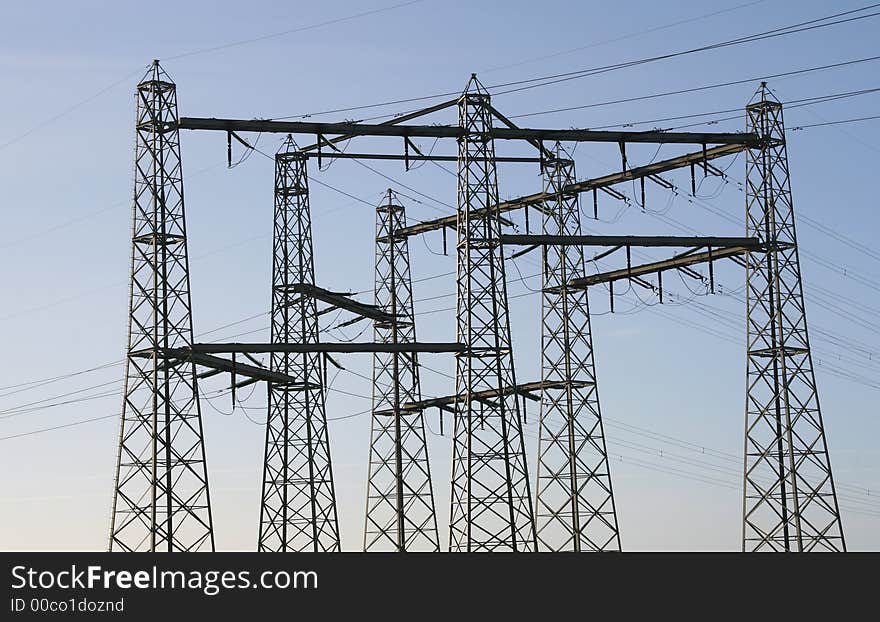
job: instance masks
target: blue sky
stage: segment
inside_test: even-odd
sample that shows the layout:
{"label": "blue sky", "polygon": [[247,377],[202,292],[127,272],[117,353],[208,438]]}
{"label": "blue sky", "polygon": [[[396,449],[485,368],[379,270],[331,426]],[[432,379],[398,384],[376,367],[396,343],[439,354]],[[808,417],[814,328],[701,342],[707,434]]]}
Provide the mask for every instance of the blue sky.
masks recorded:
{"label": "blue sky", "polygon": [[[344,2],[309,3],[153,2],[148,14],[134,2],[20,3],[5,7],[0,32],[0,177],[0,274],[5,290],[0,316],[0,516],[0,549],[101,549],[106,546],[118,425],[120,362],[125,344],[135,83],[154,57],[177,82],[181,115],[274,118],[459,90],[473,71],[488,85],[626,61],[707,44],[863,6],[857,3],[781,2],[471,2],[426,0],[379,13],[228,47],[216,47],[321,23],[393,4]],[[596,357],[623,544],[625,549],[739,549],[745,352],[741,270],[733,265],[717,269],[722,293],[707,297],[694,283],[663,279],[671,298],[662,306],[645,291],[619,292],[610,315],[606,289],[592,292]],[[877,418],[880,360],[880,264],[877,253],[857,250],[852,241],[871,247],[878,228],[874,179],[880,123],[870,121],[789,131],[789,153],[805,290],[819,389],[850,549],[880,549],[880,423]],[[271,257],[272,163],[257,153],[227,172],[224,136],[192,133],[182,136],[195,327],[202,339],[267,340]],[[521,115],[768,75],[877,55],[878,17],[499,96],[492,101],[506,115]],[[250,549],[256,545],[265,396],[259,389],[233,413],[221,380],[205,384],[204,416],[218,549]],[[741,235],[744,229],[743,159],[724,161],[730,179],[703,181],[695,201],[649,184],[646,211],[602,197],[599,221],[584,222],[590,232]],[[317,281],[324,288],[371,292],[374,213],[368,205],[313,182],[312,195]],[[311,176],[372,204],[391,186],[400,190],[411,221],[448,214],[455,202],[455,177],[431,164],[405,173],[401,164],[370,164],[412,190],[344,160]],[[693,93],[516,119],[533,127],[592,127],[744,107],[759,84],[754,82]],[[361,545],[369,418],[362,414],[330,424],[344,549]],[[539,309],[537,263],[528,255],[508,268],[518,379],[538,379]],[[781,101],[880,87],[876,61],[770,81]],[[453,340],[454,325],[451,275],[415,283],[420,337],[426,340]],[[327,417],[343,417],[369,408],[369,382],[369,357],[353,354],[332,384]],[[876,114],[877,93],[789,110],[786,125],[794,127]],[[439,233],[411,240],[414,278],[452,273],[455,259],[442,256]],[[430,438],[440,525],[448,520],[449,434]],[[501,197],[514,197],[540,188],[537,167],[512,163],[498,168]],[[616,147],[580,145],[574,153],[581,179],[618,169]],[[435,355],[422,375],[425,396],[450,393],[451,359]],[[314,117],[326,121],[395,113],[412,104]],[[678,154],[673,147],[630,149],[631,164]],[[745,115],[701,129],[742,130]],[[531,412],[526,431],[534,455],[537,412]],[[263,135],[258,146],[270,154],[281,137]],[[98,421],[47,432],[30,432],[99,417]],[[360,328],[333,331],[334,338],[354,338]],[[684,172],[668,177],[682,189],[690,184]],[[83,371],[62,381],[35,382]]]}

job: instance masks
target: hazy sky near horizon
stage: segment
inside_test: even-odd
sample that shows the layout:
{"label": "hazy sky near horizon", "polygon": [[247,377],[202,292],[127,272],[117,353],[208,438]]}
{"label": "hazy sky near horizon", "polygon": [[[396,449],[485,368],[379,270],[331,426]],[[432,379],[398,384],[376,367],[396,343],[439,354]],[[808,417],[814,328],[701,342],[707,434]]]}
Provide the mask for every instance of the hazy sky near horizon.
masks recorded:
{"label": "hazy sky near horizon", "polygon": [[[115,461],[127,316],[130,246],[134,86],[155,57],[177,84],[181,115],[277,118],[461,90],[473,71],[488,86],[674,52],[858,8],[860,3],[725,0],[721,2],[478,2],[426,0],[344,21],[312,26],[395,4],[387,2],[166,2],[87,1],[10,3],[0,24],[0,211],[0,278],[4,284],[0,321],[0,549],[106,549]],[[664,306],[646,290],[617,291],[612,315],[606,288],[590,292],[598,375],[623,546],[627,550],[740,549],[745,350],[743,270],[730,265],[718,268],[719,293],[709,296],[698,282],[669,276]],[[875,186],[880,120],[796,129],[800,126],[876,115],[880,92],[792,109],[786,113],[793,192],[817,379],[849,549],[880,550],[880,424],[876,411],[880,392],[880,253],[872,247],[880,225]],[[765,76],[878,55],[880,16],[823,29],[682,57],[495,97],[492,104],[525,127],[595,127],[743,108]],[[224,135],[184,132],[182,139],[195,334],[203,340],[268,341],[273,163],[257,153],[227,171]],[[425,165],[406,173],[401,163],[369,163],[393,182],[348,160],[320,171],[310,162],[317,281],[323,288],[372,293],[374,212],[369,206],[318,181],[375,205],[389,186],[401,190],[410,221],[450,214],[455,203],[454,168]],[[266,393],[259,387],[233,412],[222,379],[203,382],[203,415],[218,550],[253,550],[257,541]],[[702,180],[696,201],[649,183],[646,210],[600,196],[599,221],[583,221],[592,234],[744,234],[743,158],[722,161],[730,180]],[[368,409],[370,358],[351,354],[333,381],[327,405],[344,550],[361,548],[369,425]],[[425,340],[454,340],[454,253],[443,257],[439,232],[410,241],[413,271],[415,283],[419,336]],[[540,309],[537,259],[529,254],[507,267],[518,380],[539,380]],[[784,102],[878,87],[878,61],[769,80],[774,93]],[[438,435],[436,412],[429,413],[430,447],[442,542],[446,542],[451,437]],[[580,145],[573,151],[580,179],[619,170],[617,146]],[[500,196],[506,198],[537,191],[542,183],[536,165],[499,165]],[[450,357],[424,357],[423,394],[430,396],[452,393]],[[418,102],[311,117],[320,120],[358,119],[409,110]],[[631,165],[685,152],[668,146],[630,148]],[[739,80],[744,84],[625,103],[606,102]],[[370,338],[364,324],[329,332],[328,339]],[[525,432],[531,457],[536,453],[537,409],[531,410]],[[732,119],[694,129],[743,130],[744,113]],[[250,136],[268,154],[279,148],[281,136]],[[686,125],[702,119],[682,119],[635,126],[642,129]],[[668,176],[680,189],[690,188],[683,171]],[[592,107],[532,116],[519,115],[588,105]],[[503,144],[498,153],[523,155],[523,149]],[[638,186],[619,186],[631,198],[639,194]],[[455,153],[452,143],[436,145],[437,152]],[[591,196],[583,196],[583,212],[592,214]]]}

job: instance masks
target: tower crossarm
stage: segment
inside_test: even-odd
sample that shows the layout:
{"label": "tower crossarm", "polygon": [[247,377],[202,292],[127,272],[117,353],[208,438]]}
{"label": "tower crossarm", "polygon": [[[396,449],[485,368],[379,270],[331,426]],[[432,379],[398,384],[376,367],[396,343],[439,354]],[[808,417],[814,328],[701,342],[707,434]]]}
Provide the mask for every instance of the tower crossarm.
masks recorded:
{"label": "tower crossarm", "polygon": [[[363,136],[417,138],[462,138],[468,133],[466,128],[449,125],[412,125],[370,124],[351,122],[332,122],[280,121],[256,119],[239,119],[183,117],[175,125],[178,129],[236,132],[253,132],[295,134],[308,134],[318,136],[341,136],[345,139]],[[640,131],[606,131],[582,129],[525,128],[513,127],[491,127],[486,130],[486,138],[500,140],[547,141],[663,144],[742,145],[747,148],[759,146],[759,139],[755,133],[743,133]],[[174,124],[169,124],[167,130],[174,129]]]}
{"label": "tower crossarm", "polygon": [[[535,394],[543,390],[565,388],[567,384],[560,382],[546,382],[538,381],[505,387],[502,391],[495,389],[480,391],[469,395],[465,394],[451,395],[426,399],[418,402],[403,403],[401,409],[407,411],[419,411],[431,408],[447,409],[457,403],[463,403],[469,400],[485,401],[501,396],[518,395],[524,396],[528,399],[535,400]],[[575,382],[571,385],[576,388],[582,388],[589,385],[584,382]],[[392,415],[392,410],[386,411],[375,411],[375,415]]]}
{"label": "tower crossarm", "polygon": [[[158,357],[166,360],[168,366],[175,366],[189,361],[200,367],[205,367],[221,373],[225,372],[250,378],[259,381],[265,381],[280,384],[289,384],[297,382],[296,378],[283,373],[275,372],[259,366],[242,363],[220,357],[193,351],[189,348],[177,348],[157,352]],[[145,358],[152,356],[152,352],[132,352],[132,356]]]}
{"label": "tower crossarm", "polygon": [[697,264],[713,262],[720,259],[739,257],[760,250],[760,245],[756,243],[750,243],[746,245],[736,245],[711,249],[706,251],[697,252],[698,249],[693,249],[669,259],[596,274],[571,280],[566,286],[570,289],[585,289],[596,284],[628,279],[675,269],[681,269]]}
{"label": "tower crossarm", "polygon": [[356,343],[343,343],[321,342],[319,343],[255,343],[251,344],[237,343],[223,343],[195,344],[180,351],[202,354],[235,353],[247,353],[251,354],[268,353],[425,353],[456,353],[463,352],[465,348],[463,344],[451,342],[402,342],[397,344],[380,342]]}
{"label": "tower crossarm", "polygon": [[506,245],[536,246],[551,245],[558,246],[637,247],[710,247],[717,248],[740,247],[753,247],[757,245],[757,238],[737,237],[694,237],[672,236],[639,236],[599,235],[556,235],[508,234],[500,236],[502,243]]}
{"label": "tower crossarm", "polygon": [[352,294],[348,293],[335,292],[313,285],[305,283],[288,284],[288,291],[311,297],[326,303],[332,307],[342,309],[364,318],[385,322],[390,322],[393,318],[390,314],[375,305],[357,301],[351,298]]}
{"label": "tower crossarm", "polygon": [[[653,177],[661,173],[692,166],[703,166],[712,160],[739,153],[749,148],[746,144],[734,143],[722,145],[633,168],[590,179],[579,181],[566,186],[562,192],[574,194],[609,188],[614,185],[648,177]],[[538,192],[497,203],[495,209],[500,213],[507,212],[526,207],[542,208],[545,202],[554,198],[551,192]],[[422,222],[401,229],[396,235],[403,236],[417,235],[445,228],[454,228],[456,224],[456,216],[449,216]]]}

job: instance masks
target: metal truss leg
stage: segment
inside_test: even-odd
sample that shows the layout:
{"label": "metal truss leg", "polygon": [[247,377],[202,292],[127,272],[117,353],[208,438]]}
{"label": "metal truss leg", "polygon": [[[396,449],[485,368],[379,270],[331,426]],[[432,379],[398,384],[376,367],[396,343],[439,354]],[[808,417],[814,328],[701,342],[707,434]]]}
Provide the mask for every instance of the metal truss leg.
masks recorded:
{"label": "metal truss leg", "polygon": [[137,106],[129,331],[124,393],[109,548],[122,551],[181,551],[214,550],[214,543],[202,424],[194,364],[169,361],[162,352],[192,344],[192,323],[177,106],[176,87],[156,61],[136,89]]}
{"label": "metal truss leg", "polygon": [[[289,384],[270,383],[262,500],[258,550],[263,551],[340,551],[336,503],[325,409],[325,392],[320,355],[316,353],[272,353],[270,369],[296,378],[297,382]],[[314,285],[313,253],[307,175],[307,160],[290,137],[276,155],[271,343],[317,343],[319,339],[317,303],[313,297],[296,293],[292,288],[300,284]]]}
{"label": "metal truss leg", "polygon": [[[597,388],[587,290],[568,290],[565,285],[569,280],[586,276],[583,246],[547,246],[543,263],[542,380],[560,387],[542,390],[537,473],[536,530],[539,550],[552,551],[591,551],[620,550],[620,540]],[[553,158],[544,165],[544,191],[555,198],[544,203],[543,234],[576,236],[581,234],[578,193],[565,193],[564,188],[575,182],[574,163],[557,142]]]}
{"label": "metal truss leg", "polygon": [[468,396],[456,404],[453,456],[450,528],[450,551],[532,551],[536,549],[533,514],[527,466],[524,453],[522,423],[517,398],[514,394],[479,401],[470,397],[474,392],[503,389],[516,385],[498,212],[473,215],[477,210],[498,204],[494,143],[486,133],[492,122],[489,96],[473,76],[459,102],[459,125],[467,131],[458,141],[457,322],[457,340],[466,345],[466,351],[457,357],[456,394]]}
{"label": "metal truss leg", "polygon": [[[417,353],[376,353],[373,358],[373,410],[364,547],[365,551],[406,551],[417,550],[440,551],[423,412],[401,411],[401,405],[421,401]],[[404,208],[394,202],[393,194],[389,189],[387,204],[380,205],[376,211],[375,304],[394,318],[389,322],[375,321],[374,326],[374,341],[378,343],[404,343],[416,341],[416,335],[407,237],[394,237],[406,224]]]}
{"label": "metal truss leg", "polygon": [[761,100],[746,107],[749,129],[763,138],[763,147],[747,151],[747,235],[758,237],[766,246],[766,252],[749,254],[747,266],[747,388],[744,463],[743,551],[843,551],[845,543],[821,414],[810,351],[797,246],[784,128],[782,105],[771,98],[762,85]]}

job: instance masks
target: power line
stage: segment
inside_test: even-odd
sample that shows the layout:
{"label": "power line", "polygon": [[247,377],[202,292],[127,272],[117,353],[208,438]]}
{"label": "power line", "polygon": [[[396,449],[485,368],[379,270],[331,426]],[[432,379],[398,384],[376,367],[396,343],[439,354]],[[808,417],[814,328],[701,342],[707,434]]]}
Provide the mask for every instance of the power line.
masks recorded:
{"label": "power line", "polygon": [[535,116],[621,104],[691,93],[766,80],[805,74],[820,71],[880,60],[880,55],[868,57],[796,70],[712,84],[645,95],[593,103],[582,105],[535,112],[513,115],[508,118],[519,118]]}
{"label": "power line", "polygon": [[144,72],[147,67],[140,67],[93,94],[78,102],[58,113],[40,122],[24,132],[16,136],[4,143],[0,144],[0,151],[20,141],[41,129],[77,110],[86,104],[96,99],[107,92],[127,81],[136,75]]}
{"label": "power line", "polygon": [[46,432],[73,427],[93,422],[121,416],[121,413],[114,413],[114,414],[97,417],[92,418],[59,425],[47,428],[44,428],[0,437],[0,441],[9,440],[39,434]]}
{"label": "power line", "polygon": [[[678,438],[612,420],[614,425],[635,433],[640,433],[648,437],[678,445],[684,448],[699,448],[705,453],[706,447]],[[641,444],[623,441],[619,439],[612,443],[647,453],[654,453],[659,451],[661,457],[671,458],[677,461],[712,470],[724,472],[722,468],[712,465],[701,465],[696,461],[683,457],[668,453]],[[119,413],[36,430],[2,437],[1,441],[80,425],[119,416]],[[346,420],[369,413],[371,408],[348,415],[329,418],[329,420]],[[710,454],[715,453],[720,459],[736,460],[735,455],[725,452],[709,449]],[[332,391],[364,399],[372,399],[368,396],[330,387]],[[867,488],[858,486],[845,486],[859,493],[866,493]],[[345,370],[367,380],[371,379],[352,370]],[[229,393],[230,389],[219,390],[217,394]],[[676,469],[663,467],[666,471],[673,473]],[[858,499],[857,503],[873,503],[873,499],[869,502]],[[706,476],[700,476],[701,481],[707,481]],[[615,457],[624,458],[626,456],[616,455]],[[208,397],[204,396],[206,400],[210,401]]]}
{"label": "power line", "polygon": [[789,131],[797,131],[805,129],[825,126],[836,125],[880,119],[880,115],[872,115],[874,116],[869,116],[833,121],[818,123],[796,126]]}
{"label": "power line", "polygon": [[[203,48],[166,57],[166,60],[175,60],[220,50],[244,45],[290,34],[324,27],[373,15],[424,2],[426,0],[411,0],[399,4],[383,7],[318,23],[260,36],[249,39]],[[89,103],[135,76],[146,71],[149,67],[140,67],[91,95],[41,122],[4,143],[0,144],[0,151],[18,142]]]}
{"label": "power line", "polygon": [[490,86],[489,90],[512,86],[527,85],[505,91],[492,91],[493,96],[516,92],[533,88],[537,88],[584,77],[597,75],[617,70],[697,53],[749,43],[860,20],[878,16],[880,12],[823,23],[818,23],[879,7],[880,3],[856,9],[782,27],[729,40],[671,53],[614,64],[514,81]]}
{"label": "power line", "polygon": [[[591,127],[590,129],[597,130],[653,124],[663,122],[714,116],[722,114],[740,113],[733,117],[727,117],[720,119],[710,119],[706,121],[676,128],[666,128],[671,130],[700,125],[709,125],[728,120],[741,119],[744,107],[728,109],[651,119],[647,120],[612,123]],[[781,102],[787,110],[860,96],[880,92],[880,87],[864,89],[796,99]],[[546,110],[541,112],[513,115],[518,117],[550,114]]]}
{"label": "power line", "polygon": [[[612,426],[617,427],[629,433],[638,435],[693,451],[699,450],[700,454],[729,462],[738,463],[739,459],[736,455],[687,441],[678,437],[671,436],[604,417],[605,421],[613,421]],[[657,454],[662,458],[669,458],[682,463],[727,474],[741,475],[740,471],[736,471],[714,464],[682,456],[642,444],[624,440],[616,439],[611,443],[646,453]],[[875,511],[880,505],[880,500],[855,498],[854,494],[840,494],[841,499],[859,504],[870,512]],[[844,489],[848,489],[861,496],[870,497],[869,487],[843,484],[837,487]],[[368,414],[372,409],[366,409],[352,414],[331,418],[327,420],[347,420]],[[363,399],[371,399],[370,396],[341,390],[335,391]],[[343,370],[372,383],[371,378],[348,369]],[[538,439],[534,434],[526,433],[529,438]],[[734,488],[739,489],[739,483],[733,483]],[[614,457],[626,458],[618,454]],[[676,468],[663,466],[672,470]]]}
{"label": "power line", "polygon": [[174,60],[250,44],[267,40],[295,33],[316,29],[386,12],[423,2],[426,0],[412,0],[405,2],[370,10],[317,23],[293,28],[277,32],[246,39],[198,49],[166,57],[162,60]]}
{"label": "power line", "polygon": [[[880,15],[878,12],[823,24],[818,23],[879,7],[879,3],[852,10],[746,36],[676,52],[619,63],[536,77],[491,85],[485,88],[493,95],[507,94],[554,84],[559,82],[591,76],[672,58],[771,38],[873,17]],[[335,109],[299,114],[276,116],[270,118],[276,120],[302,118],[385,107],[398,104],[420,102],[459,95],[460,89],[426,96],[399,99]],[[521,88],[498,91],[494,90],[519,85],[528,85]]]}
{"label": "power line", "polygon": [[[5,242],[0,247],[0,249],[4,249],[24,243],[56,231],[61,230],[123,206],[130,203],[130,199],[115,202],[107,206],[73,218],[61,223],[39,231],[34,232],[19,238]],[[218,163],[186,174],[188,179],[199,176],[223,166],[225,167],[225,163]]]}
{"label": "power line", "polygon": [[[268,154],[262,154],[265,155],[268,157],[272,157],[267,155]],[[353,196],[351,195],[346,195],[349,196]],[[354,197],[352,198],[356,198],[358,197]],[[259,316],[254,316],[257,317]],[[346,192],[345,194],[347,194]]]}
{"label": "power line", "polygon": [[516,67],[535,62],[554,58],[576,52],[618,42],[682,25],[699,21],[759,4],[766,0],[756,0],[754,1],[715,11],[694,17],[677,21],[597,42],[524,60],[504,65],[482,70],[480,74]]}

